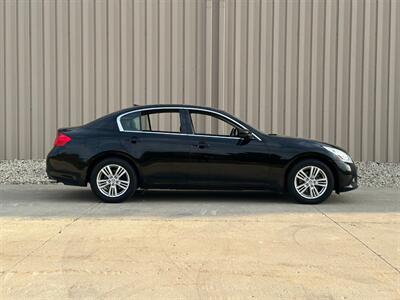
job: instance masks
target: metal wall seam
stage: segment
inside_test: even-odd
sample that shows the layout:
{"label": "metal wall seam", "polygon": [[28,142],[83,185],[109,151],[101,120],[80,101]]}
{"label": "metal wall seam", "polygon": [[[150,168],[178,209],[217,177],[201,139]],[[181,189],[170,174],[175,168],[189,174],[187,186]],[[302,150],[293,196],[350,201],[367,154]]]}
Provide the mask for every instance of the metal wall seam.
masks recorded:
{"label": "metal wall seam", "polygon": [[[172,37],[171,42],[171,103],[183,104],[184,77],[184,35],[184,2],[181,0],[176,0],[172,6],[172,13],[171,18],[172,22],[171,31]],[[172,118],[171,123],[172,128],[178,128],[178,118]]]}
{"label": "metal wall seam", "polygon": [[[205,82],[205,98],[207,107],[212,105],[212,65],[213,61],[212,52],[212,48],[213,44],[212,43],[213,39],[212,38],[212,34],[213,28],[215,24],[213,24],[213,3],[211,0],[207,0],[206,11],[206,32],[205,47],[206,45],[205,52],[205,75],[206,73]],[[211,124],[206,122],[205,127],[209,131],[211,128]]]}
{"label": "metal wall seam", "polygon": [[336,115],[337,119],[336,124],[336,139],[335,143],[340,146],[347,149],[348,148],[349,120],[349,113],[348,109],[349,105],[349,82],[350,60],[351,20],[351,11],[352,7],[351,2],[344,0],[339,0],[339,18],[338,25],[339,23],[338,38],[338,57],[337,62],[338,66],[337,73],[337,102]]}
{"label": "metal wall seam", "polygon": [[95,100],[95,104],[96,110],[95,114],[96,118],[102,116],[108,112],[108,67],[107,61],[108,53],[108,36],[107,15],[108,17],[107,8],[107,3],[102,1],[96,1],[95,4],[95,54]]}
{"label": "metal wall seam", "polygon": [[363,74],[363,95],[362,118],[362,153],[361,159],[367,161],[374,160],[375,156],[374,152],[375,136],[374,132],[375,124],[375,92],[376,86],[375,82],[376,60],[376,53],[377,9],[377,3],[372,1],[367,1],[365,4],[364,33],[364,51]]}
{"label": "metal wall seam", "polygon": [[363,66],[363,57],[364,49],[362,46],[363,41],[364,3],[359,1],[352,1],[351,34],[350,72],[350,98],[349,105],[350,103],[349,112],[349,150],[357,157],[361,156],[361,115],[359,112],[362,106],[362,75],[361,77]]}
{"label": "metal wall seam", "polygon": [[311,57],[311,84],[310,115],[310,137],[314,139],[322,139],[322,131],[323,101],[320,100],[323,99],[324,75],[324,43],[325,9],[325,2],[320,1],[313,4],[313,20],[312,24]]}
{"label": "metal wall seam", "polygon": [[228,111],[232,113],[234,112],[234,98],[235,66],[235,5],[235,1],[225,1],[225,13],[224,20],[225,18],[224,27],[225,25],[223,36],[225,40],[224,45],[224,92],[223,107]]}
{"label": "metal wall seam", "polygon": [[389,76],[389,92],[388,115],[388,161],[395,162],[400,161],[400,94],[400,85],[395,83],[400,82],[400,60],[399,56],[400,50],[400,4],[397,0],[392,0],[391,4],[390,29],[390,34],[389,41],[390,39]]}
{"label": "metal wall seam", "polygon": [[[44,100],[44,53],[43,42],[44,38],[43,33],[44,33],[43,20],[43,1],[31,2],[31,43],[32,58],[31,62],[32,102],[32,158],[35,159],[43,157],[44,149]],[[33,27],[36,30],[32,30]]]}
{"label": "metal wall seam", "polygon": [[5,53],[5,101],[6,105],[5,114],[6,125],[7,124],[5,137],[6,153],[6,158],[10,159],[18,155],[18,96],[18,68],[15,66],[18,66],[18,11],[17,2],[10,1],[6,1],[5,6],[5,45],[4,49]]}
{"label": "metal wall seam", "polygon": [[[146,14],[145,9],[145,1],[134,1],[133,29],[134,33],[133,41],[134,49],[134,76],[133,80],[134,90],[134,98],[135,104],[145,104],[146,96],[146,36],[145,38],[146,30],[146,22],[145,18]],[[171,28],[171,22],[166,27],[170,35],[169,37],[172,37]],[[169,16],[169,20],[171,20],[171,5],[166,12]],[[170,77],[172,72],[168,68],[168,76]],[[170,53],[167,60],[170,61],[171,58]],[[169,48],[167,54],[172,50]],[[167,85],[172,85],[169,81]],[[168,36],[164,37],[168,39]],[[170,42],[168,47],[170,48]]]}
{"label": "metal wall seam", "polygon": [[[166,1],[160,1],[159,6],[159,36],[160,40],[159,45],[159,87],[160,97],[162,94],[164,103],[171,103],[171,29],[172,25],[171,14],[171,3]],[[140,58],[135,51],[135,73],[134,79],[135,89],[135,100],[137,104],[138,94],[136,91],[137,87],[135,83],[138,78],[136,77],[141,76],[136,70],[140,70],[136,65],[137,59],[141,59]],[[164,126],[171,126],[166,118],[161,118],[160,121]]]}
{"label": "metal wall seam", "polygon": [[[158,80],[158,66],[159,62],[158,51],[158,46],[159,34],[158,30],[159,26],[158,11],[158,1],[146,1],[146,8],[146,98],[152,103],[158,103],[159,99],[158,94],[159,96],[158,87],[159,87]],[[129,84],[133,84],[130,81]]]}
{"label": "metal wall seam", "polygon": [[[27,159],[31,157],[31,111],[30,98],[31,100],[30,68],[31,64],[30,59],[31,56],[30,51],[30,47],[22,47],[18,47],[18,90],[19,88],[18,97],[19,106],[18,111],[18,137],[19,152],[17,157],[23,159]],[[30,11],[29,2],[18,2],[18,45],[30,44]],[[56,126],[50,126],[50,128],[54,128]]]}
{"label": "metal wall seam", "polygon": [[6,147],[7,143],[6,138],[6,131],[8,126],[6,118],[6,69],[5,71],[6,63],[6,50],[5,52],[6,46],[5,36],[6,26],[6,19],[5,1],[0,2],[0,17],[1,15],[0,22],[0,123],[0,159],[6,159]]}
{"label": "metal wall seam", "polygon": [[286,28],[286,49],[285,58],[286,62],[285,79],[285,110],[284,114],[285,116],[284,133],[287,135],[296,135],[297,129],[297,115],[298,105],[297,101],[298,97],[297,93],[298,93],[298,61],[299,25],[299,17],[300,7],[298,2],[297,2],[287,6]]}
{"label": "metal wall seam", "polygon": [[92,54],[95,52],[95,17],[94,0],[82,1],[82,56],[83,86],[82,97],[83,105],[82,109],[83,119],[82,123],[87,123],[95,118],[95,74],[96,72],[95,55]]}
{"label": "metal wall seam", "polygon": [[323,130],[323,140],[330,143],[335,143],[336,114],[336,101],[337,95],[336,86],[337,78],[336,74],[337,70],[337,31],[338,9],[338,1],[327,1],[325,9],[325,21],[324,56],[324,72],[323,116],[322,124]]}
{"label": "metal wall seam", "polygon": [[249,1],[248,17],[247,50],[247,96],[246,94],[247,106],[246,108],[247,112],[246,118],[252,126],[258,126],[259,120],[259,81],[258,79],[260,63],[259,65],[260,49],[260,18],[259,20],[260,0]]}
{"label": "metal wall seam", "polygon": [[269,132],[272,130],[272,76],[273,54],[273,47],[272,43],[273,37],[273,22],[274,17],[273,2],[271,1],[267,2],[263,1],[261,3],[260,48],[262,52],[260,56],[260,71],[259,75],[260,87],[260,110],[259,114],[260,122],[260,129]]}
{"label": "metal wall seam", "polygon": [[234,42],[234,50],[235,48],[234,54],[235,58],[234,67],[235,65],[234,74],[234,86],[232,87],[234,90],[234,109],[233,113],[240,118],[245,117],[241,109],[241,102],[243,99],[241,92],[242,89],[241,84],[241,78],[243,71],[242,65],[243,53],[242,54],[243,48],[243,44],[241,40],[242,39],[243,31],[242,18],[243,20],[243,10],[241,6],[244,6],[243,2],[239,0],[240,1],[235,1],[235,24],[234,31],[235,29]]}
{"label": "metal wall seam", "polygon": [[184,21],[183,25],[184,35],[184,65],[183,76],[184,80],[183,89],[183,101],[195,103],[196,99],[196,63],[197,59],[196,55],[197,51],[196,47],[197,37],[197,23],[196,21],[197,11],[196,0],[184,1]]}
{"label": "metal wall seam", "polygon": [[272,131],[276,133],[283,134],[284,132],[284,123],[285,117],[284,113],[285,97],[285,56],[286,40],[285,36],[286,30],[286,2],[277,0],[274,1],[274,23],[273,27],[274,29],[273,48],[273,85],[272,89],[273,93],[272,111],[273,117]]}
{"label": "metal wall seam", "polygon": [[113,112],[120,109],[121,99],[121,86],[120,81],[121,69],[120,71],[121,64],[120,59],[121,61],[121,39],[120,41],[121,33],[121,14],[120,1],[108,1],[108,23],[109,21],[108,30],[108,81],[109,90],[108,93],[108,104],[109,112]]}
{"label": "metal wall seam", "polygon": [[298,86],[298,125],[297,136],[304,137],[309,137],[310,127],[309,129],[310,119],[310,96],[311,98],[310,90],[311,82],[310,84],[311,64],[311,50],[312,6],[312,2],[300,2],[299,50]]}
{"label": "metal wall seam", "polygon": [[[44,42],[43,56],[44,70],[44,118],[43,122],[44,130],[44,149],[48,149],[51,147],[55,134],[55,129],[57,126],[57,96],[55,87],[57,83],[57,68],[56,55],[57,51],[56,46],[56,28],[55,24],[56,20],[56,2],[43,2],[43,22],[44,34],[43,38]],[[26,113],[27,120],[29,120],[28,113]],[[20,122],[22,126],[26,120]],[[22,96],[20,100],[23,100]],[[29,110],[29,107],[25,108]],[[24,145],[22,141],[21,145]],[[24,147],[29,149],[29,145],[28,147]]]}
{"label": "metal wall seam", "polygon": [[134,3],[129,0],[122,0],[121,3],[121,58],[120,62],[121,78],[121,108],[126,108],[132,106],[134,97],[133,94],[133,84],[132,80],[133,76],[133,57],[134,53],[133,34],[133,7]]}
{"label": "metal wall seam", "polygon": [[76,126],[82,123],[82,91],[83,87],[82,76],[82,18],[81,1],[73,1],[69,3],[70,9],[69,21],[70,53],[70,108],[71,112],[70,119],[70,126]]}
{"label": "metal wall seam", "polygon": [[[56,28],[57,58],[56,62],[57,66],[57,79],[56,83],[57,103],[57,128],[69,126],[69,110],[70,94],[69,85],[70,87],[69,78],[69,66],[70,62],[69,47],[69,29],[68,6],[68,2],[62,2],[58,1],[56,4],[56,16],[57,14],[56,23],[57,21]],[[32,59],[36,59],[33,56]]]}
{"label": "metal wall seam", "polygon": [[390,13],[390,7],[389,2],[383,1],[378,1],[377,36],[377,46],[376,77],[376,103],[375,110],[377,118],[375,124],[375,158],[380,161],[384,161],[387,160],[387,146],[388,142],[387,135],[387,125],[388,119],[387,119],[388,83],[388,68],[389,46],[389,35]]}

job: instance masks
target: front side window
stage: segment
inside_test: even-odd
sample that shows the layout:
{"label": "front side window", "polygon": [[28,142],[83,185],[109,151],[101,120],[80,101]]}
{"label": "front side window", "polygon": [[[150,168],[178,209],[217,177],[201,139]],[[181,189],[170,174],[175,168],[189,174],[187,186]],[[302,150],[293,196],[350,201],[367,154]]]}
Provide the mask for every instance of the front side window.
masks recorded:
{"label": "front side window", "polygon": [[174,110],[170,111],[148,111],[133,113],[124,116],[120,118],[120,122],[123,130],[130,131],[142,131],[159,132],[176,133],[180,133],[182,130],[179,111]]}
{"label": "front side window", "polygon": [[211,114],[207,113],[192,111],[190,115],[192,123],[193,131],[196,134],[204,135],[236,137],[238,136],[238,127],[230,122],[226,120]]}

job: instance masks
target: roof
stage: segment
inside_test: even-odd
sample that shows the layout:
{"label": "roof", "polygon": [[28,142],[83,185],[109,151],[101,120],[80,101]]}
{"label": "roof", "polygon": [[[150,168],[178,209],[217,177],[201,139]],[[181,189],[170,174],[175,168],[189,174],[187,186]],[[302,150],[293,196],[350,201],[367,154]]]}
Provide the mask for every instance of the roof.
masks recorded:
{"label": "roof", "polygon": [[193,108],[200,108],[214,110],[218,110],[216,109],[211,107],[195,105],[185,104],[179,103],[175,103],[177,104],[156,104],[140,105],[134,104],[134,106],[130,108],[145,108],[170,107],[176,107]]}
{"label": "roof", "polygon": [[188,109],[206,109],[211,111],[222,112],[226,114],[228,114],[226,112],[212,107],[194,105],[175,103],[177,104],[159,104],[139,105],[135,104],[131,107],[120,110],[112,113],[111,115],[125,113],[123,112],[133,111],[137,109],[158,108],[174,108],[178,107]]}

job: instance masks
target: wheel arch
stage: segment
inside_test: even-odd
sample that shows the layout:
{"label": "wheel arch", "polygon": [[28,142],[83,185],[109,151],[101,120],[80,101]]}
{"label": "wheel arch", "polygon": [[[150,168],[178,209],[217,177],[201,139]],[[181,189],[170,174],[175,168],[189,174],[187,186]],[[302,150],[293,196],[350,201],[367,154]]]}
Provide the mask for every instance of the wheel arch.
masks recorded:
{"label": "wheel arch", "polygon": [[142,182],[142,175],[139,167],[138,164],[133,157],[126,153],[118,151],[105,151],[100,153],[99,153],[94,156],[89,160],[88,167],[86,174],[86,182],[89,182],[92,171],[96,164],[105,159],[114,158],[116,158],[124,160],[130,164],[134,169],[138,177],[138,186],[139,188]]}
{"label": "wheel arch", "polygon": [[311,159],[319,161],[327,165],[331,171],[334,177],[334,190],[337,190],[338,180],[339,175],[338,174],[334,161],[330,158],[329,157],[319,153],[305,153],[307,154],[302,154],[297,156],[291,160],[287,166],[285,171],[284,182],[284,190],[287,191],[287,187],[288,177],[293,167],[301,161]]}

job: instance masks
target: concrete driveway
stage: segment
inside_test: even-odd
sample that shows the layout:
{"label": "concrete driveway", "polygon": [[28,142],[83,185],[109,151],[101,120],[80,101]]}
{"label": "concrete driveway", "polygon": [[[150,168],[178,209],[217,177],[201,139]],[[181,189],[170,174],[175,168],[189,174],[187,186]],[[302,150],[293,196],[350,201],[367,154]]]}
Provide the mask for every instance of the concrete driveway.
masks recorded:
{"label": "concrete driveway", "polygon": [[400,299],[400,191],[364,189],[338,196],[334,195],[325,203],[315,206],[298,205],[284,195],[256,192],[170,192],[148,191],[123,204],[102,204],[92,195],[89,189],[58,186],[8,186],[2,185],[0,191],[0,299],[53,299],[58,298],[113,299],[131,298],[144,299],[240,299],[244,298],[323,299]]}

